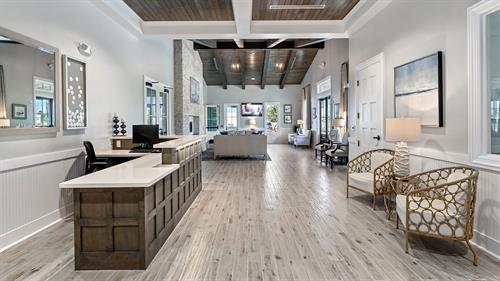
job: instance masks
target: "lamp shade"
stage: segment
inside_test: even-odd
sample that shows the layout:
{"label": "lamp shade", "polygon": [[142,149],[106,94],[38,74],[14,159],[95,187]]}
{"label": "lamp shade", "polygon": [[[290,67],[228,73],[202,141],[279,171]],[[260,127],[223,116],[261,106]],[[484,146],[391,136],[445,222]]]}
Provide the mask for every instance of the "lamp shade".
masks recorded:
{"label": "lamp shade", "polygon": [[420,139],[421,131],[421,125],[419,119],[415,118],[386,118],[386,141],[397,141],[408,142],[417,141]]}
{"label": "lamp shade", "polygon": [[345,127],[345,119],[341,118],[336,118],[334,119],[333,119],[331,123],[333,125],[331,126],[338,127]]}
{"label": "lamp shade", "polygon": [[303,125],[304,124],[303,120],[299,120],[301,119],[297,120],[297,125]]}
{"label": "lamp shade", "polygon": [[10,119],[0,119],[0,127],[10,127]]}

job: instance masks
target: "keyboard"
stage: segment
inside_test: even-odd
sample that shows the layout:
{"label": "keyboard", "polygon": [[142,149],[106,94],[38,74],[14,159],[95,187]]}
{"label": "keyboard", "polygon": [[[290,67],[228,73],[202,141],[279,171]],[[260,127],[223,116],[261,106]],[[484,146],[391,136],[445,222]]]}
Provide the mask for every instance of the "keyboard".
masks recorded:
{"label": "keyboard", "polygon": [[138,148],[134,148],[130,150],[129,153],[161,153],[161,149],[152,149]]}

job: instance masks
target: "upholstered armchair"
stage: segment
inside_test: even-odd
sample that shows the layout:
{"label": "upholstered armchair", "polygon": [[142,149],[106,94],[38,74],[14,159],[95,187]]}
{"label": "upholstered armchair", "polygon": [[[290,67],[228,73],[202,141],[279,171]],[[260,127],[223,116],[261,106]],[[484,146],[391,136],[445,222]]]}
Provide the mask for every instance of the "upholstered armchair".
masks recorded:
{"label": "upholstered armchair", "polygon": [[309,130],[303,130],[305,131],[301,134],[299,134],[294,137],[293,142],[294,146],[305,146],[309,147],[311,142],[311,131]]}
{"label": "upholstered armchair", "polygon": [[375,211],[376,201],[376,196],[383,195],[387,192],[387,187],[393,177],[394,150],[386,149],[379,149],[366,152],[349,161],[347,165],[348,169],[347,178],[346,196],[349,197],[349,188],[353,188],[363,192],[371,194],[373,197],[373,208]]}
{"label": "upholstered armchair", "polygon": [[409,240],[409,235],[413,234],[438,238],[457,241],[465,241],[473,255],[473,264],[477,266],[477,254],[469,241],[473,236],[474,213],[478,175],[478,171],[468,167],[449,167],[421,173],[404,178],[398,181],[396,193],[397,226],[399,229],[399,220],[403,224],[405,232],[405,250],[408,254]]}

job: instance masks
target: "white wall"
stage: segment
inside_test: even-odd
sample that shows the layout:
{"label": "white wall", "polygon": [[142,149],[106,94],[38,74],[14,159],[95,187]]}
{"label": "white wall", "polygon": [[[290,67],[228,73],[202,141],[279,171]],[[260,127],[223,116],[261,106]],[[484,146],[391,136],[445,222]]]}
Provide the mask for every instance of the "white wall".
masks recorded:
{"label": "white wall", "polygon": [[[445,128],[424,128],[421,142],[410,144],[412,153],[411,162],[412,172],[423,171],[445,166],[468,164],[467,145],[468,134],[467,128],[467,8],[478,1],[473,0],[455,1],[394,1],[371,21],[351,37],[349,44],[350,77],[352,86],[354,82],[354,70],[356,65],[382,52],[385,54],[384,102],[385,117],[392,117],[394,113],[393,71],[394,67],[441,50],[444,54],[445,100]],[[492,171],[480,170],[475,217],[475,243],[500,257],[500,188],[500,174]],[[350,102],[350,117],[356,113],[354,102]],[[395,144],[384,144],[390,148]],[[356,120],[351,118],[351,125]]]}
{"label": "white wall", "polygon": [[[302,82],[303,87],[311,84],[311,103],[312,107],[316,107],[318,116],[319,118],[319,111],[318,98],[316,84],[320,81],[331,75],[332,87],[331,95],[332,103],[340,103],[341,77],[341,67],[342,63],[347,62],[349,58],[349,39],[333,39],[325,42],[325,49],[319,50]],[[318,118],[312,118],[312,127],[315,131],[314,136],[314,141],[316,144],[319,140],[319,125]],[[320,68],[321,62],[326,62],[326,66],[324,69]]]}
{"label": "white wall", "polygon": [[[146,41],[136,39],[106,16],[88,1],[39,0],[41,1],[0,1],[0,26],[56,47],[64,54],[87,61],[87,86],[89,126],[86,130],[74,132],[60,132],[56,135],[2,136],[0,130],[0,249],[67,214],[65,208],[71,206],[72,199],[58,190],[58,183],[80,174],[82,170],[81,164],[82,140],[104,140],[111,136],[111,113],[118,112],[125,118],[129,126],[143,121],[143,97],[142,78],[143,74],[172,86],[173,82],[173,41]],[[77,50],[77,42],[85,42],[96,48],[96,53],[90,58],[82,57]]]}
{"label": "white wall", "polygon": [[[280,102],[280,118],[278,135],[268,136],[268,142],[273,143],[287,143],[287,135],[292,132],[293,125],[299,119],[301,119],[302,110],[301,106],[302,98],[302,87],[299,85],[285,85],[284,89],[280,89],[278,85],[266,85],[264,91],[259,86],[247,85],[245,91],[239,86],[228,85],[228,89],[224,90],[221,86],[207,86],[207,105],[219,105],[221,116],[220,124],[223,125],[223,104],[230,103],[240,104],[246,102],[262,103],[269,102]],[[292,125],[283,123],[283,104],[292,104]],[[247,120],[250,119],[247,117],[240,117],[239,124],[240,129],[248,128]],[[264,118],[256,118],[257,128],[264,128]]]}

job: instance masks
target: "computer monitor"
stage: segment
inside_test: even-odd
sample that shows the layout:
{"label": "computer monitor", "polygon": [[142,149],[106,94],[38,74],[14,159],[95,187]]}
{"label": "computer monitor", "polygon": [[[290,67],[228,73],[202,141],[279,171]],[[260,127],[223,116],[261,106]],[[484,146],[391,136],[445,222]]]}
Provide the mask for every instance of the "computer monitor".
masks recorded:
{"label": "computer monitor", "polygon": [[151,149],[153,148],[153,144],[155,144],[159,142],[159,125],[133,125],[133,143],[136,144],[140,144],[145,148]]}

